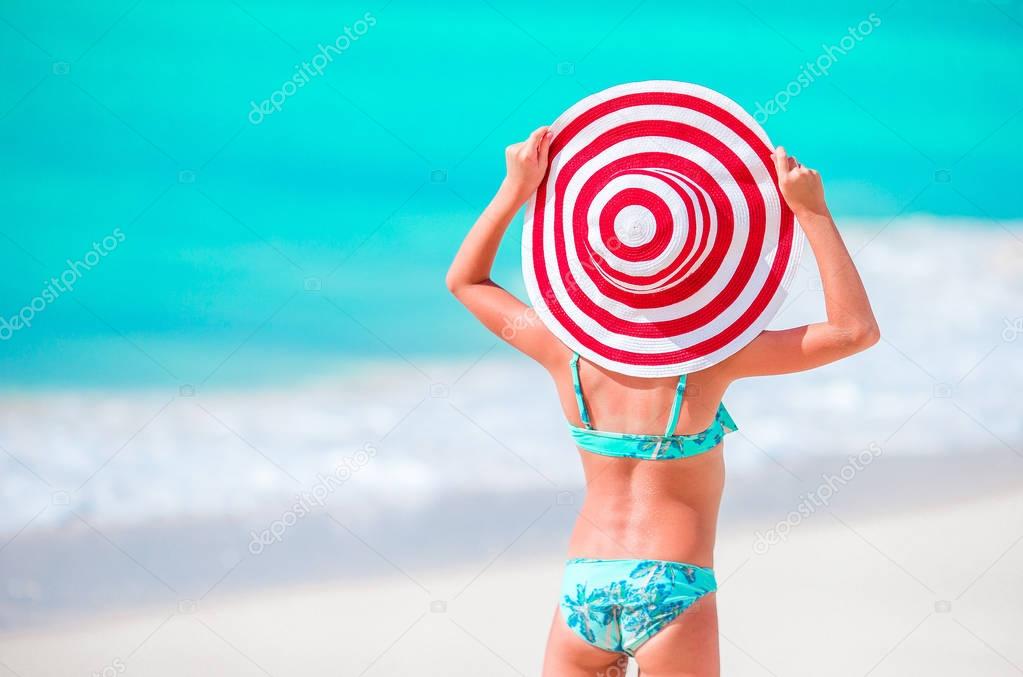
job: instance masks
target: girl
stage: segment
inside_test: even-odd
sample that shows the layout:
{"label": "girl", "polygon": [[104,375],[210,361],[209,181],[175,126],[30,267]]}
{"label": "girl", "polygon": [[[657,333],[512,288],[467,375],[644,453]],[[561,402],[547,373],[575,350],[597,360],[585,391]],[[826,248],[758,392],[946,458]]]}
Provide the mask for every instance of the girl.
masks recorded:
{"label": "girl", "polygon": [[510,221],[537,188],[546,173],[552,134],[543,126],[506,150],[507,175],[495,196],[465,238],[447,274],[447,288],[490,330],[545,367],[552,377],[583,464],[588,492],[570,540],[562,597],[550,629],[543,674],[552,677],[582,677],[624,673],[624,656],[634,656],[644,677],[719,676],[719,656],[713,556],[717,518],[724,480],[722,437],[737,427],[720,401],[729,385],[737,379],[813,369],[861,351],[879,341],[878,328],[859,275],[829,212],[819,172],[801,165],[780,146],[773,155],[782,195],[802,226],[819,266],[825,300],[827,321],[778,331],[764,331],[735,354],[714,366],[681,378],[641,378],[618,374],[578,358],[539,321],[532,310],[489,278],[496,252]]}

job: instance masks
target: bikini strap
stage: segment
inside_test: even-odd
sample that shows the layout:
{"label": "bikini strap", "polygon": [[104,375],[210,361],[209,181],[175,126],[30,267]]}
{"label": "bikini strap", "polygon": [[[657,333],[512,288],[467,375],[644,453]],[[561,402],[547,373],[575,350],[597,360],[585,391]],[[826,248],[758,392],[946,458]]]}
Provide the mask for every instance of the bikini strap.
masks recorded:
{"label": "bikini strap", "polygon": [[686,380],[686,374],[682,374],[679,378],[672,407],[672,411],[669,420],[664,436],[671,436],[675,434],[675,428],[677,424],[684,395]]}
{"label": "bikini strap", "polygon": [[584,401],[580,379],[578,363],[580,355],[574,352],[570,362],[571,371],[574,389],[581,421],[586,429],[592,429],[592,427]]}

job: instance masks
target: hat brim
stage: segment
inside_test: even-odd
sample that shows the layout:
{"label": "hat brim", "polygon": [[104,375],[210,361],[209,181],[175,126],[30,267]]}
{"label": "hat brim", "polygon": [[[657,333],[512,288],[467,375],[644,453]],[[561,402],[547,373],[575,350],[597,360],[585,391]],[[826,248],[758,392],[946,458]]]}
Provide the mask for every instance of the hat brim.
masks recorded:
{"label": "hat brim", "polygon": [[523,272],[528,296],[539,317],[561,341],[592,362],[624,374],[651,377],[691,373],[719,363],[752,341],[775,316],[786,296],[804,243],[802,231],[779,193],[768,135],[737,103],[703,86],[671,81],[652,81],[619,85],[590,96],[571,107],[554,122],[548,173],[527,206],[522,242]]}

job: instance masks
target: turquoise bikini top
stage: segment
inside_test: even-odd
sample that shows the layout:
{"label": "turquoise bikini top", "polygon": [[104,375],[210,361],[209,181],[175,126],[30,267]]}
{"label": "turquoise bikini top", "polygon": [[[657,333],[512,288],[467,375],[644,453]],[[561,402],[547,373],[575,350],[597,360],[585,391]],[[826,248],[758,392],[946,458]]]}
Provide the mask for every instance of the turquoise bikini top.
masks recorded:
{"label": "turquoise bikini top", "polygon": [[723,403],[719,405],[714,422],[703,432],[687,435],[674,434],[680,411],[686,383],[686,374],[680,376],[676,390],[671,415],[663,436],[620,433],[594,430],[591,424],[584,400],[579,377],[579,355],[574,353],[570,363],[575,393],[583,428],[569,424],[571,434],[577,446],[587,451],[608,456],[655,460],[675,459],[692,456],[709,451],[721,443],[724,435],[738,429]]}

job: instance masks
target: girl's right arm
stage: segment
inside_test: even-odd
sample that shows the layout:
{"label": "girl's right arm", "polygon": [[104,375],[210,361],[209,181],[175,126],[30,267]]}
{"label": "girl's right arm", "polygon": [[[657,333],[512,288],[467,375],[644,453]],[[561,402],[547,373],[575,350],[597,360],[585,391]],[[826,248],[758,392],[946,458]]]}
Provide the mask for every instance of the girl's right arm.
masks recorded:
{"label": "girl's right arm", "polygon": [[773,153],[781,192],[803,229],[818,264],[824,294],[827,319],[823,322],[777,331],[764,331],[748,345],[720,365],[730,378],[789,373],[810,369],[830,363],[859,352],[877,343],[880,333],[862,282],[825,202],[822,181],[817,171],[799,165],[795,158],[789,157],[782,146]]}
{"label": "girl's right arm", "polygon": [[567,360],[567,349],[540,320],[535,311],[491,279],[492,266],[501,241],[515,214],[536,190],[547,170],[551,137],[547,127],[540,127],[526,141],[507,147],[506,152],[507,175],[496,195],[466,236],[447,273],[446,282],[449,290],[483,325],[512,346],[539,362],[550,370],[563,368]]}

